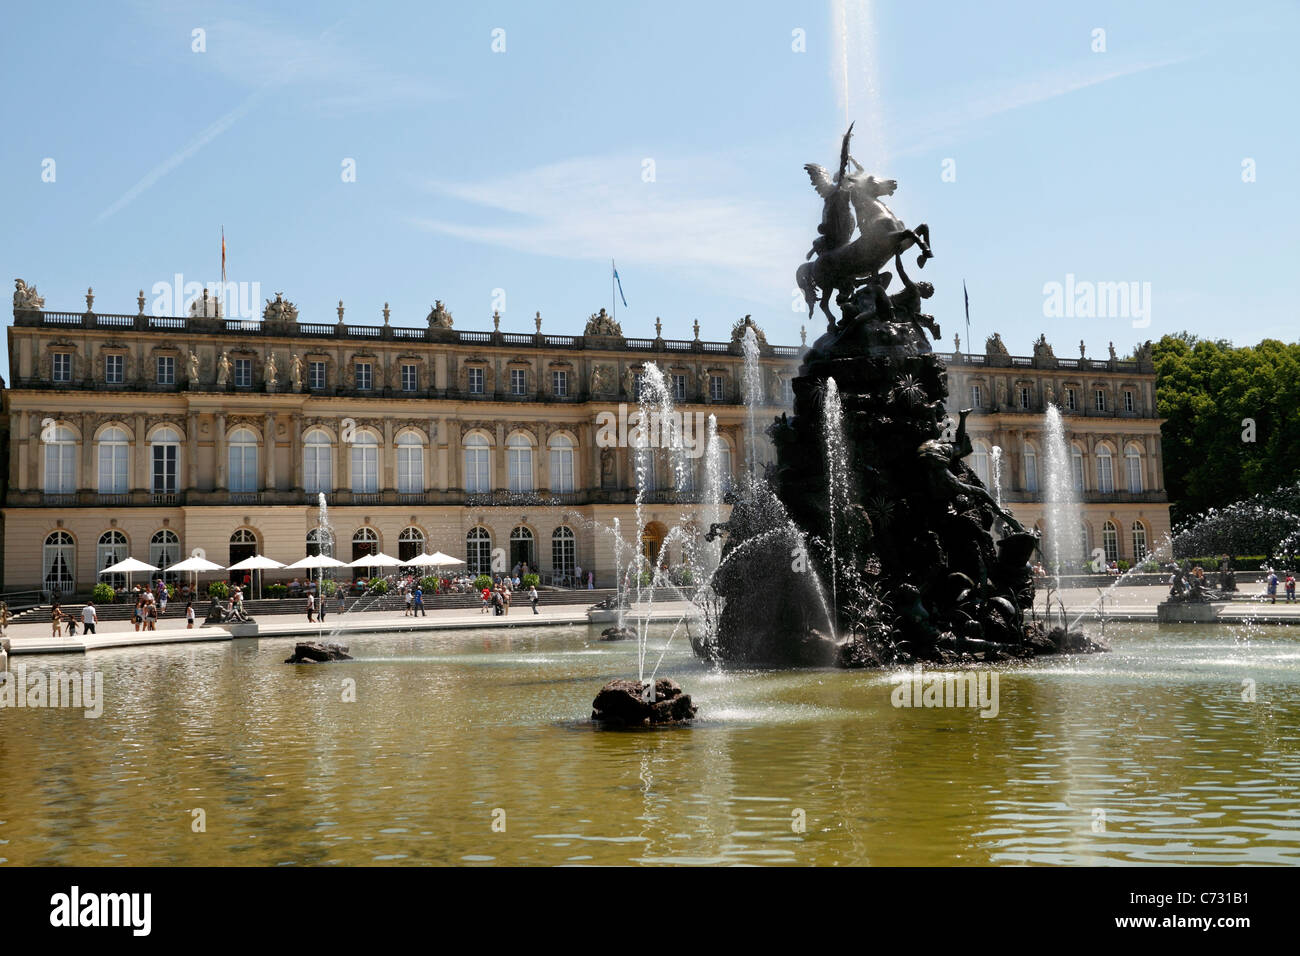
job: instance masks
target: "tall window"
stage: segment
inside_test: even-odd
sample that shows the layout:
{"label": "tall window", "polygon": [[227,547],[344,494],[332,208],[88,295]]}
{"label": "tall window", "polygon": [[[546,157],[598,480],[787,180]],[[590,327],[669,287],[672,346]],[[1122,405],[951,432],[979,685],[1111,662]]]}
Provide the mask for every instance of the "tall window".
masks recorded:
{"label": "tall window", "polygon": [[472,367],[468,369],[468,389],[471,394],[484,394],[484,369],[479,367]]}
{"label": "tall window", "polygon": [[972,456],[974,470],[981,483],[986,486],[991,486],[989,466],[990,461],[988,447],[983,441],[976,441]]}
{"label": "tall window", "polygon": [[679,403],[687,402],[687,377],[685,374],[673,373],[672,378],[674,400]]}
{"label": "tall window", "polygon": [[1079,445],[1071,444],[1071,463],[1073,482],[1075,490],[1081,494],[1084,490],[1084,470],[1083,453]]}
{"label": "tall window", "polygon": [[1132,413],[1135,409],[1135,405],[1133,392],[1130,390],[1123,391],[1124,411]]}
{"label": "tall window", "polygon": [[[103,533],[98,540],[96,551],[96,570],[100,571],[128,558],[129,552],[127,539],[121,531],[114,529]],[[110,575],[98,575],[96,580],[108,583],[115,588],[122,588],[128,580],[123,572]],[[150,561],[153,565],[158,562]]]}
{"label": "tall window", "polygon": [[1031,493],[1036,493],[1039,489],[1036,450],[1026,443],[1023,454],[1025,485],[1025,490]]}
{"label": "tall window", "polygon": [[1139,493],[1143,491],[1142,468],[1142,460],[1140,452],[1136,446],[1130,445],[1126,449],[1125,456],[1126,472],[1128,491],[1132,493]]}
{"label": "tall window", "polygon": [[552,370],[552,392],[555,397],[566,397],[568,394],[568,375],[567,371],[561,370]]}
{"label": "tall window", "polygon": [[554,492],[565,493],[574,491],[574,450],[573,443],[566,435],[558,434],[549,440],[550,456],[550,490]]}
{"label": "tall window", "polygon": [[1097,464],[1098,480],[1097,489],[1100,493],[1109,494],[1114,493],[1113,457],[1110,449],[1103,445],[1097,448]]}
{"label": "tall window", "polygon": [[172,356],[158,356],[156,359],[156,378],[157,384],[169,386],[175,384],[175,358]]}
{"label": "tall window", "polygon": [[1077,399],[1076,390],[1070,386],[1065,389],[1065,397],[1066,399],[1065,404],[1067,409],[1073,411],[1077,410]]}
{"label": "tall window", "polygon": [[329,493],[333,491],[332,443],[329,435],[321,429],[313,429],[305,436],[303,448],[303,479],[304,489],[308,494]]}
{"label": "tall window", "polygon": [[326,386],[326,363],[319,361],[313,361],[308,363],[308,388],[314,390],[323,390]]}
{"label": "tall window", "polygon": [[101,432],[98,444],[98,490],[100,494],[125,494],[128,490],[128,474],[129,446],[125,430],[116,426],[110,426]]}
{"label": "tall window", "polygon": [[632,397],[634,401],[639,401],[644,381],[644,372],[633,372],[633,383]]}
{"label": "tall window", "polygon": [[236,387],[247,388],[251,388],[253,383],[252,378],[252,360],[248,358],[236,358],[234,361],[234,383]]}
{"label": "tall window", "polygon": [[472,433],[464,438],[465,468],[465,490],[469,493],[486,493],[491,490],[490,475],[490,445],[485,437],[477,433]]}
{"label": "tall window", "polygon": [[68,352],[54,352],[52,356],[52,380],[57,383],[69,383],[72,379],[72,354]]}
{"label": "tall window", "polygon": [[1147,556],[1147,535],[1145,527],[1141,521],[1135,520],[1131,526],[1133,546],[1133,555],[1135,563],[1143,561]]}
{"label": "tall window", "polygon": [[1019,389],[1020,408],[1029,410],[1031,398],[1030,388],[1026,386],[1021,386]]}
{"label": "tall window", "polygon": [[1103,546],[1106,562],[1117,561],[1119,556],[1118,543],[1118,530],[1115,524],[1108,519],[1103,526]]}
{"label": "tall window", "polygon": [[414,364],[404,363],[401,367],[401,386],[403,391],[412,392],[418,390],[418,366]]}
{"label": "tall window", "polygon": [[359,390],[371,390],[373,387],[373,367],[371,363],[367,362],[359,362],[354,364],[356,388]]}
{"label": "tall window", "polygon": [[396,442],[397,460],[397,492],[405,494],[418,494],[424,491],[423,443],[417,434],[410,431],[405,431],[399,435]]}
{"label": "tall window", "polygon": [[162,570],[179,560],[180,549],[178,536],[172,531],[168,529],[161,529],[153,534],[150,541],[149,562]]}
{"label": "tall window", "polygon": [[124,382],[124,356],[120,354],[110,354],[105,356],[105,381],[110,384],[120,384]]}
{"label": "tall window", "polygon": [[1095,390],[1095,410],[1104,412],[1106,409],[1106,395],[1105,390],[1100,388]]}
{"label": "tall window", "polygon": [[229,435],[228,459],[229,491],[237,493],[250,493],[258,491],[258,450],[257,435],[250,429],[240,426]]}
{"label": "tall window", "polygon": [[718,467],[719,493],[725,493],[732,490],[733,478],[733,459],[730,443],[725,439],[718,437]]}
{"label": "tall window", "polygon": [[509,371],[510,391],[512,395],[521,396],[526,393],[526,370],[521,368],[511,368]]}
{"label": "tall window", "polygon": [[725,383],[722,375],[709,375],[710,400],[714,402],[722,402],[725,397]]}
{"label": "tall window", "polygon": [[970,400],[972,408],[983,408],[982,389],[981,385],[972,385],[970,388]]}
{"label": "tall window", "polygon": [[425,536],[419,528],[411,526],[406,528],[399,534],[398,545],[398,559],[404,561],[410,561],[424,552]]}
{"label": "tall window", "polygon": [[[377,554],[379,549],[379,541],[377,533],[374,529],[367,527],[362,527],[355,532],[352,541],[352,560],[356,561],[365,557]],[[367,577],[371,576],[375,573],[375,569],[370,567],[360,568],[365,572]]]}
{"label": "tall window", "polygon": [[350,455],[351,469],[351,489],[353,493],[372,494],[378,492],[378,441],[375,435],[367,431],[357,431],[352,442]]}
{"label": "tall window", "polygon": [[63,425],[56,425],[53,430],[52,440],[45,443],[44,455],[45,471],[44,489],[46,494],[71,494],[76,492],[75,466],[76,450],[75,436],[71,429]]}
{"label": "tall window", "polygon": [[507,443],[507,457],[509,488],[510,492],[530,492],[534,490],[532,447],[526,436],[516,432],[509,436]]}
{"label": "tall window", "polygon": [[43,546],[43,587],[48,590],[66,592],[74,591],[75,547],[74,540],[68,532],[60,530],[53,532],[46,537]]}
{"label": "tall window", "polygon": [[510,541],[510,565],[512,569],[517,565],[527,565],[530,570],[536,570],[536,560],[534,550],[534,537],[532,532],[528,527],[518,526],[512,530]]}
{"label": "tall window", "polygon": [[576,545],[574,533],[569,527],[561,526],[555,529],[552,536],[552,571],[557,574],[572,574],[576,566]]}
{"label": "tall window", "polygon": [[306,554],[312,557],[323,553],[333,557],[334,543],[332,532],[326,529],[317,528],[308,532],[306,536]]}
{"label": "tall window", "polygon": [[491,536],[487,529],[477,526],[468,532],[466,558],[468,573],[474,575],[491,573]]}
{"label": "tall window", "polygon": [[178,488],[179,432],[169,427],[163,427],[156,430],[151,440],[152,479],[150,488],[154,494],[175,494]]}

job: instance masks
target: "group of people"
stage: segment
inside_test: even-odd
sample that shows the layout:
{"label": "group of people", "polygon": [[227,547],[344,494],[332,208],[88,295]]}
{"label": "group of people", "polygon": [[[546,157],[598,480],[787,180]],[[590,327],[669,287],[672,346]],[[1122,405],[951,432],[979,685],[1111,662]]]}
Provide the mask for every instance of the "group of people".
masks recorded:
{"label": "group of people", "polygon": [[[490,587],[484,587],[480,595],[482,602],[482,614],[491,611],[494,615],[509,614],[514,591],[520,590],[520,579],[516,577],[512,578],[503,576],[496,579]],[[526,593],[534,614],[538,614],[539,595],[535,586],[530,584]]]}
{"label": "group of people", "polygon": [[314,586],[306,594],[306,607],[307,619],[309,623],[322,623],[326,620],[330,603],[334,602],[338,614],[342,614],[346,611],[345,595],[343,589],[337,589],[334,596],[322,595],[318,598]]}
{"label": "group of people", "polygon": [[1296,581],[1293,573],[1289,570],[1284,571],[1285,579],[1280,578],[1276,571],[1270,569],[1266,579],[1266,586],[1267,594],[1273,604],[1277,603],[1278,590],[1280,585],[1284,588],[1286,603],[1293,603],[1296,599]]}

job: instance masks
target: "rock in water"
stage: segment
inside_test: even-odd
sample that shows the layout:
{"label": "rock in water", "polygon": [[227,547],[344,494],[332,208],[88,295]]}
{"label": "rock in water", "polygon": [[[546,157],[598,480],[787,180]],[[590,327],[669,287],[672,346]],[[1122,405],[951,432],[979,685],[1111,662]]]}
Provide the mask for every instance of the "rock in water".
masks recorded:
{"label": "rock in water", "polygon": [[616,625],[603,629],[600,640],[611,641],[631,639],[635,639],[636,633],[631,629],[627,627],[618,628]]}
{"label": "rock in water", "polygon": [[290,664],[349,660],[353,659],[348,652],[348,646],[335,643],[300,642],[295,645],[294,654],[284,662]]}
{"label": "rock in water", "polygon": [[644,699],[648,683],[634,680],[615,679],[604,686],[593,701],[592,720],[613,725],[630,727],[683,723],[693,719],[698,709],[692,702],[690,695],[684,694],[679,684],[669,678],[658,678],[654,684],[655,700],[653,705]]}

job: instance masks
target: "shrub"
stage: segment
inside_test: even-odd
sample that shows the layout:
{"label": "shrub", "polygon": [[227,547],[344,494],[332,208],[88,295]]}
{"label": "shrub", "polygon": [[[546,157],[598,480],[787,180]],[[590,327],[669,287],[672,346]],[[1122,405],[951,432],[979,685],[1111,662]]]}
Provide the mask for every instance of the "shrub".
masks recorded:
{"label": "shrub", "polygon": [[531,572],[522,576],[522,586],[525,588],[530,588],[537,587],[540,583],[540,576],[536,573],[531,573]]}
{"label": "shrub", "polygon": [[273,583],[265,587],[264,590],[267,596],[279,599],[283,598],[287,595],[288,589],[287,585],[279,583]]}
{"label": "shrub", "polygon": [[693,576],[690,568],[686,566],[676,566],[670,570],[668,577],[673,584],[679,586],[690,586],[693,582]]}
{"label": "shrub", "polygon": [[322,582],[321,588],[325,596],[333,597],[336,592],[337,588],[336,582],[332,579],[326,579]]}
{"label": "shrub", "polygon": [[640,587],[648,587],[652,585],[654,577],[654,575],[652,571],[648,569],[640,571],[639,577]]}
{"label": "shrub", "polygon": [[481,574],[475,578],[474,585],[475,589],[481,591],[485,588],[491,588],[493,583],[491,577],[486,574]]}
{"label": "shrub", "polygon": [[1122,574],[1128,571],[1131,566],[1130,562],[1126,560],[1118,560],[1117,565],[1118,571]]}
{"label": "shrub", "polygon": [[440,583],[438,578],[430,574],[420,578],[418,582],[419,587],[426,593],[437,593],[440,587]]}
{"label": "shrub", "polygon": [[93,600],[98,604],[111,603],[116,600],[116,593],[112,586],[105,582],[99,582],[94,587],[92,593]]}
{"label": "shrub", "polygon": [[383,595],[387,593],[389,589],[389,584],[387,580],[379,577],[369,579],[367,587],[370,593],[377,595]]}
{"label": "shrub", "polygon": [[209,583],[207,590],[209,596],[223,600],[229,597],[230,589],[228,582],[222,580],[218,580]]}

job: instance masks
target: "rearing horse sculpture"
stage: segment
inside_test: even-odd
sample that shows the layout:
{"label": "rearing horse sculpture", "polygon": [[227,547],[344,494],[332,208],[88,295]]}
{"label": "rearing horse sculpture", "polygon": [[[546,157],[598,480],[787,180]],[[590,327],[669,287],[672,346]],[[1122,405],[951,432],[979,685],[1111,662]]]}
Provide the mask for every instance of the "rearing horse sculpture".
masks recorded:
{"label": "rearing horse sculpture", "polygon": [[827,305],[833,291],[849,295],[861,280],[875,276],[891,258],[916,245],[922,250],[916,261],[921,268],[931,256],[928,225],[921,224],[911,230],[881,201],[881,197],[893,194],[897,186],[896,180],[882,180],[870,175],[847,173],[848,143],[852,127],[844,136],[839,175],[832,181],[821,166],[806,165],[814,186],[826,201],[827,207],[842,206],[845,193],[856,217],[859,234],[857,238],[828,249],[825,240],[840,230],[825,230],[814,247],[817,258],[800,266],[796,273],[797,286],[803,291],[811,317],[820,289],[822,309],[833,327],[835,320]]}

